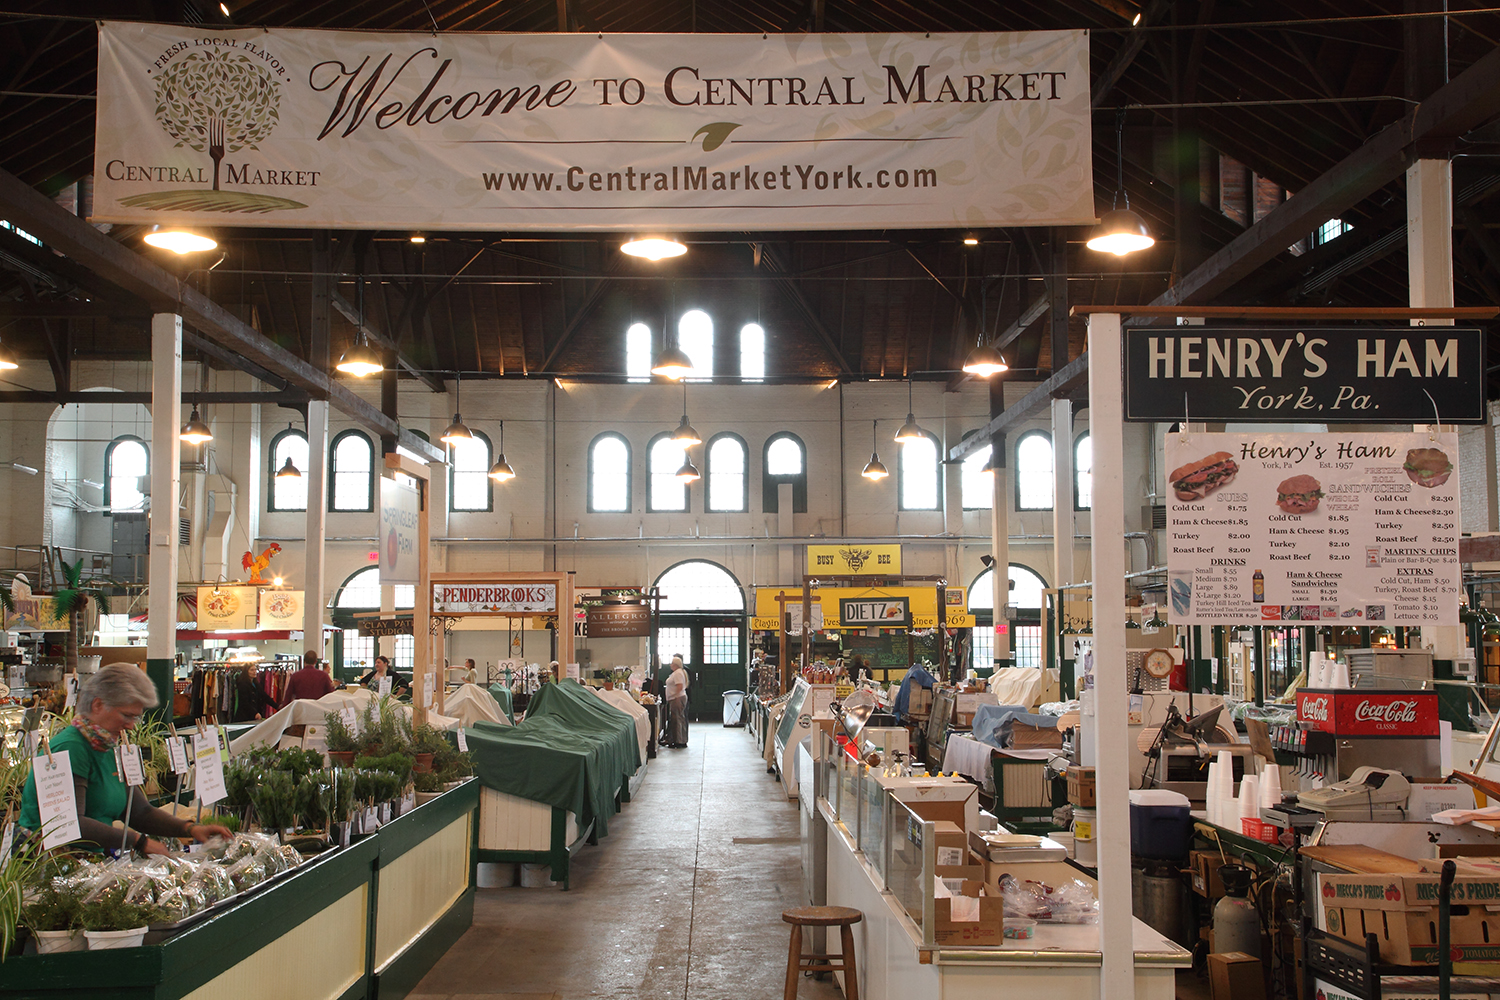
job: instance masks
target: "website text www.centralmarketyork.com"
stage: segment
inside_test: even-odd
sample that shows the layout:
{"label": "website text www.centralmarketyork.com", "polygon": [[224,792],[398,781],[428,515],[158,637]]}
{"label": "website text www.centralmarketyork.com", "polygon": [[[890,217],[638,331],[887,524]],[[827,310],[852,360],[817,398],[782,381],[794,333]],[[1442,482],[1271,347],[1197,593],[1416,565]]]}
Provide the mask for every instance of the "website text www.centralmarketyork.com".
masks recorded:
{"label": "website text www.centralmarketyork.com", "polygon": [[632,167],[604,172],[573,165],[563,172],[483,172],[485,190],[509,193],[534,192],[582,193],[731,191],[735,192],[878,191],[935,188],[939,183],[936,171],[930,168],[857,168],[851,164],[829,169],[815,164],[784,164],[777,167],[744,166],[728,170],[711,170],[706,167],[677,166],[641,171]]}

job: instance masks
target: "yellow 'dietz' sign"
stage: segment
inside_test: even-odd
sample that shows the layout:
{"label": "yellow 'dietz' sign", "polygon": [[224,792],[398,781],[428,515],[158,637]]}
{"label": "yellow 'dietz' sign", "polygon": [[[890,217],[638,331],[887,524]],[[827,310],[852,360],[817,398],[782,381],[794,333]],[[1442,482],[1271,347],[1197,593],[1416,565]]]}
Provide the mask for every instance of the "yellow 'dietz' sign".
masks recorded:
{"label": "yellow 'dietz' sign", "polygon": [[[936,586],[919,587],[823,587],[814,589],[811,594],[812,605],[822,607],[824,631],[845,628],[862,629],[869,627],[868,622],[845,625],[840,620],[840,600],[893,598],[908,598],[913,629],[929,629],[937,626],[938,596]],[[755,630],[776,631],[782,627],[782,603],[776,599],[781,595],[786,606],[801,605],[802,592],[799,586],[757,587],[755,593],[756,601],[750,627]],[[950,628],[975,626],[975,620],[963,604],[953,606],[950,596],[945,596],[944,625]],[[946,588],[950,594],[963,588]]]}
{"label": "yellow 'dietz' sign", "polygon": [[808,574],[812,576],[822,575],[837,576],[861,575],[886,576],[901,574],[901,546],[897,544],[864,545],[856,544],[829,544],[817,545],[809,544],[807,548]]}

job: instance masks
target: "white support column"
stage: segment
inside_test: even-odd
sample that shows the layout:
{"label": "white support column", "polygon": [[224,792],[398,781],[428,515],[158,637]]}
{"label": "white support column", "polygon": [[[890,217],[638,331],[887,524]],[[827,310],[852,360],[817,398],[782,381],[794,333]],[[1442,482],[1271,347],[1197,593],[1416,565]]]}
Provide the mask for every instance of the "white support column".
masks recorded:
{"label": "white support column", "polygon": [[1052,433],[1054,452],[1054,501],[1053,524],[1054,546],[1052,587],[1061,587],[1074,581],[1074,492],[1073,488],[1074,468],[1072,402],[1067,399],[1054,399],[1051,405]]}
{"label": "white support column", "polygon": [[324,655],[322,628],[326,616],[325,555],[326,516],[328,502],[328,484],[329,404],[321,399],[308,402],[307,436],[309,451],[308,468],[306,473],[307,491],[304,598],[305,647]]}
{"label": "white support column", "polygon": [[1088,336],[1090,424],[1093,446],[1092,556],[1094,645],[1096,778],[1098,819],[1098,880],[1102,961],[1101,1000],[1134,1000],[1135,988],[1130,860],[1128,745],[1125,644],[1125,508],[1123,456],[1122,329],[1119,314],[1095,314],[1090,316]]}
{"label": "white support column", "polygon": [[[992,456],[993,482],[991,529],[992,536],[991,553],[994,560],[992,568],[993,620],[995,629],[994,658],[1007,666],[1011,666],[1011,652],[1013,645],[1012,624],[1006,617],[1005,610],[1010,600],[1008,568],[1009,564],[1008,545],[1008,502],[1010,494],[1008,469],[998,463],[1006,456]],[[998,631],[1003,625],[1004,633]]]}
{"label": "white support column", "polygon": [[180,486],[180,462],[182,323],[180,315],[161,313],[152,316],[152,432],[149,475],[151,492],[148,571],[148,661],[171,661],[175,656],[175,631],[179,556],[178,537],[178,501]]}
{"label": "white support column", "polygon": [[[1406,174],[1407,192],[1409,305],[1413,307],[1450,308],[1454,305],[1452,246],[1453,212],[1451,163],[1445,159],[1419,159],[1408,168]],[[1436,659],[1452,659],[1462,655],[1466,640],[1462,627],[1423,627],[1423,642],[1430,644]],[[1454,325],[1450,320],[1414,320],[1411,325]]]}

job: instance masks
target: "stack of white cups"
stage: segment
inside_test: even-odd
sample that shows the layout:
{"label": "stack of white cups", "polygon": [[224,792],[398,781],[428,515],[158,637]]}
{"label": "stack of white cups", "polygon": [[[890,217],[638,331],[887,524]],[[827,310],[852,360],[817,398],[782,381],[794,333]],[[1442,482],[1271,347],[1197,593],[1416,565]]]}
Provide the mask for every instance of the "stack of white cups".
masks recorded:
{"label": "stack of white cups", "polygon": [[1210,761],[1208,771],[1205,795],[1205,819],[1212,824],[1216,822],[1217,808],[1217,796],[1220,778],[1218,761],[1215,759]]}
{"label": "stack of white cups", "polygon": [[1216,818],[1215,823],[1221,826],[1237,826],[1237,811],[1234,803],[1235,795],[1235,787],[1233,775],[1233,754],[1227,750],[1220,750],[1217,755],[1217,763],[1220,780],[1215,799]]}
{"label": "stack of white cups", "polygon": [[1238,800],[1237,820],[1247,818],[1259,819],[1260,813],[1260,805],[1257,775],[1247,772],[1242,778],[1240,784],[1240,793]]}
{"label": "stack of white cups", "polygon": [[1262,808],[1272,808],[1281,803],[1282,792],[1279,767],[1272,763],[1268,763],[1261,772],[1260,781],[1260,803]]}
{"label": "stack of white cups", "polygon": [[1308,665],[1308,688],[1313,689],[1321,689],[1326,687],[1328,678],[1327,668],[1330,661],[1320,654],[1314,654],[1311,658]]}
{"label": "stack of white cups", "polygon": [[1347,689],[1352,687],[1347,661],[1338,661],[1332,664],[1331,671],[1332,676],[1329,682],[1329,686],[1338,689]]}

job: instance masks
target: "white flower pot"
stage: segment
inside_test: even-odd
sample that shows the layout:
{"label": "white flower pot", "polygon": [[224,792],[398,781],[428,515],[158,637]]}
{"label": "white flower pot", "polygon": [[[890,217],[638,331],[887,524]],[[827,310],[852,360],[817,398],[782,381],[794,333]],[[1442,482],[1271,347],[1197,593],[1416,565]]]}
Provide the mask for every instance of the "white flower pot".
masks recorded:
{"label": "white flower pot", "polygon": [[443,793],[440,791],[438,792],[415,792],[415,800],[417,805],[421,805],[431,801]]}
{"label": "white flower pot", "polygon": [[140,947],[149,928],[144,926],[139,928],[110,931],[84,931],[89,951]]}
{"label": "white flower pot", "polygon": [[85,950],[87,944],[83,931],[71,930],[61,931],[32,931],[33,936],[36,940],[38,954],[50,954]]}

